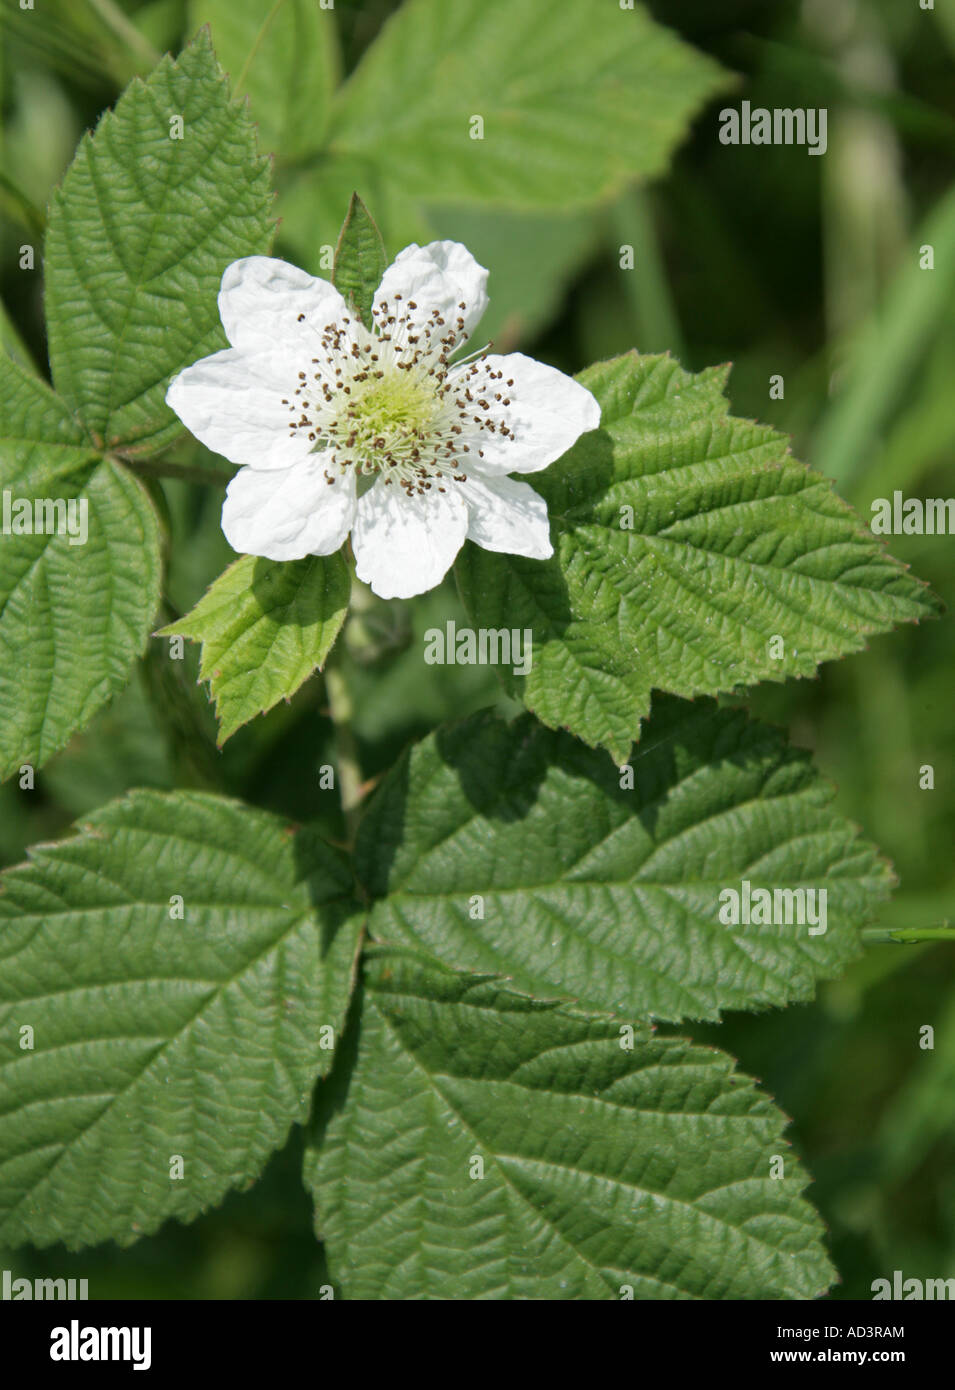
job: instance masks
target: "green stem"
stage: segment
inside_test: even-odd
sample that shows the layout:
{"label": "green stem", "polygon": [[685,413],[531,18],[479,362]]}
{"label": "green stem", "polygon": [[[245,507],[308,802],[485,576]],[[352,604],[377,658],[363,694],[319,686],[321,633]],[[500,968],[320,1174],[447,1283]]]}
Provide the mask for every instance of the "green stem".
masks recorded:
{"label": "green stem", "polygon": [[324,672],[325,687],[334,728],[341,804],[349,841],[353,844],[359,818],[362,793],[362,778],[356,743],[352,727],[352,701],[346,680],[337,659],[333,656]]}
{"label": "green stem", "polygon": [[938,941],[955,941],[955,928],[946,924],[938,927],[922,928],[889,928],[875,927],[863,929],[862,938],[866,945],[891,943],[904,944],[913,944]]}

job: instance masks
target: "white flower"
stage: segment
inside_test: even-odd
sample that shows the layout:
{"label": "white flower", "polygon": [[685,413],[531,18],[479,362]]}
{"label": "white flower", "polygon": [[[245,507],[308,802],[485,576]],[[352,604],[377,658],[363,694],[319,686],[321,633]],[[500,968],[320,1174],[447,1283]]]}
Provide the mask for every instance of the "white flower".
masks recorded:
{"label": "white flower", "polygon": [[405,248],[386,271],[373,303],[374,332],[365,328],[332,285],[276,258],[250,257],[232,263],[223,276],[217,305],[231,347],[200,360],[173,378],[166,399],[179,418],[206,446],[243,466],[229,485],[221,519],[224,532],[234,550],[280,561],[333,553],[351,532],[358,576],[382,597],[407,597],[434,587],[445,575],[466,538],[489,550],[543,559],[552,555],[546,503],[530,486],[507,475],[541,471],[600,421],[600,408],[590,392],[558,371],[518,353],[503,356],[486,353],[451,364],[451,355],[465,342],[486,308],[486,272],[460,244],[444,241]]}

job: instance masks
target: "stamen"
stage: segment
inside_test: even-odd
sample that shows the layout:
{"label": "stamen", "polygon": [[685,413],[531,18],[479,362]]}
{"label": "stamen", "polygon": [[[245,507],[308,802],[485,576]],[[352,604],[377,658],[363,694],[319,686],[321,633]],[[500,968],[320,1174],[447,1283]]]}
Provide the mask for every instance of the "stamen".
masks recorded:
{"label": "stamen", "polygon": [[290,411],[290,436],[304,429],[315,451],[327,455],[334,472],[325,471],[326,482],[332,486],[342,473],[381,475],[386,485],[396,480],[409,497],[424,496],[433,489],[446,494],[448,482],[466,483],[468,475],[461,467],[465,454],[485,455],[475,439],[482,431],[513,441],[513,432],[500,418],[511,398],[484,386],[503,379],[503,372],[487,367],[490,344],[451,365],[450,358],[464,337],[466,303],[462,301],[452,327],[436,308],[425,319],[408,317],[419,305],[397,293],[391,306],[385,299],[373,307],[371,331],[344,315],[341,324],[330,323],[316,330],[324,355],[311,358],[314,401],[305,400],[307,373],[299,370],[292,399],[281,399]]}

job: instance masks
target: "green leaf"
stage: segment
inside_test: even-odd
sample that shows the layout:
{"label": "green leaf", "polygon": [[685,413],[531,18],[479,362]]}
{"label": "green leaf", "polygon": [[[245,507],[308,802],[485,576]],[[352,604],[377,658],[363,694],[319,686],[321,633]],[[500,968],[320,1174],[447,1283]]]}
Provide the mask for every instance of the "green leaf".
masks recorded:
{"label": "green leaf", "polygon": [[[115,693],[126,685],[133,661],[142,653],[158,606],[160,575],[159,528],[151,502],[138,480],[94,449],[76,422],[46,384],[0,353],[0,501],[9,505],[11,534],[0,535],[0,778],[7,778],[24,764],[40,766]],[[39,517],[45,533],[32,534],[40,499],[50,499],[51,515]],[[18,517],[29,511],[30,534],[15,534]],[[67,532],[73,502],[73,536]],[[85,511],[87,539],[81,543]]]}
{"label": "green leaf", "polygon": [[[823,1292],[835,1277],[821,1244],[822,1224],[802,1194],[807,1180],[782,1139],[784,1117],[724,1053],[677,1038],[654,1039],[636,1029],[631,1040],[617,1024],[515,995],[494,979],[435,969],[402,954],[386,953],[372,959],[360,1017],[346,1038],[332,1078],[319,1088],[313,1145],[306,1154],[305,1176],[316,1201],[316,1231],[325,1242],[330,1271],[347,1299],[618,1299],[809,1299]],[[772,1156],[784,1157],[784,1177],[769,1176]]]}
{"label": "green leaf", "polygon": [[[70,1249],[110,1238],[127,1245],[171,1216],[187,1221],[238,1185],[248,1185],[295,1123],[307,1118],[314,1077],[328,1071],[333,1053],[321,1039],[338,1040],[349,996],[359,930],[347,861],[309,832],[291,830],[275,817],[209,794],[138,792],[97,812],[76,838],[32,850],[30,863],[4,874],[0,896],[0,1092],[0,1244],[65,1242]],[[185,1163],[181,1179],[169,1176],[175,1154]],[[23,1028],[32,1028],[32,1047],[23,1047]],[[175,919],[175,895],[181,896],[184,916]]]}
{"label": "green leaf", "polygon": [[[510,726],[486,713],[440,730],[406,753],[381,787],[361,824],[356,851],[357,873],[375,902],[369,920],[369,934],[381,942],[417,946],[451,967],[506,975],[516,988],[541,997],[569,996],[585,1008],[670,1019],[718,1017],[720,1009],[756,1009],[812,997],[816,979],[832,977],[859,953],[857,928],[889,892],[889,867],[829,805],[834,790],[814,771],[808,753],[788,747],[783,733],[709,701],[691,703],[660,696],[634,757],[632,790],[606,757],[523,716]],[[826,889],[826,931],[811,934],[810,923],[725,925],[719,919],[723,889],[742,891],[745,878],[753,889]]]}
{"label": "green leaf", "polygon": [[459,586],[475,627],[532,629],[534,662],[526,678],[500,671],[505,683],[546,725],[565,727],[589,744],[607,747],[618,762],[625,758],[655,688],[686,696],[713,694],[760,680],[812,675],[821,662],[864,648],[866,636],[940,611],[937,598],[892,557],[826,480],[789,456],[787,440],[772,428],[730,417],[723,390],[727,368],[689,374],[669,357],[631,354],[590,367],[577,378],[593,392],[603,409],[600,426],[532,482],[548,503],[556,555],[544,563],[465,547],[455,567]]}
{"label": "green leaf", "polygon": [[239,727],[285,698],[289,698],[316,669],[322,667],[346,617],[350,591],[349,569],[341,553],[325,557],[311,556],[294,562],[280,563],[244,555],[218,578],[189,615],[163,629],[156,636],[179,635],[202,644],[199,679],[209,682],[220,724],[220,747]]}
{"label": "green leaf", "polygon": [[343,296],[354,308],[367,328],[373,328],[372,311],[373,299],[388,263],[384,245],[378,228],[358,194],[353,192],[336,247],[333,274],[333,283]]}
{"label": "green leaf", "polygon": [[325,134],[330,100],[338,78],[338,54],[334,11],[320,7],[318,0],[189,0],[188,33],[209,22],[218,62],[231,78],[233,95],[249,97],[251,115],[258,127],[260,146],[284,159],[297,158],[320,148]]}
{"label": "green leaf", "polygon": [[52,203],[46,252],[46,303],[54,385],[100,444],[148,455],[167,446],[183,429],[163,399],[170,379],[178,370],[226,345],[215,300],[224,268],[239,257],[268,251],[272,235],[268,162],[257,154],[253,125],[244,106],[230,98],[226,81],[216,64],[207,30],[174,61],[165,57],[145,83],[135,79],[115,107],[84,140]]}
{"label": "green leaf", "polygon": [[[412,196],[561,209],[588,203],[623,187],[635,177],[660,173],[695,112],[726,80],[721,68],[651,20],[645,9],[624,10],[603,0],[575,0],[574,4],[554,5],[551,0],[513,0],[506,5],[488,5],[485,0],[408,0],[388,22],[340,93],[329,134],[335,157],[360,156],[389,169]],[[473,120],[478,116],[484,123],[482,139]]]}

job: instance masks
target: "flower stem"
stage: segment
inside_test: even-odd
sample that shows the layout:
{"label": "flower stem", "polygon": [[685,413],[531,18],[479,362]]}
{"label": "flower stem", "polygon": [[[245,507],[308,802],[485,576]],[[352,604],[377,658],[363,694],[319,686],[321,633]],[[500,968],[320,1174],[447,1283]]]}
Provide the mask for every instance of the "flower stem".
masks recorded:
{"label": "flower stem", "polygon": [[362,793],[362,778],[356,743],[352,728],[352,704],[350,692],[338,659],[334,657],[329,661],[324,673],[325,687],[335,734],[336,756],[342,810],[349,842],[353,844],[359,818]]}
{"label": "flower stem", "polygon": [[866,945],[893,943],[902,944],[913,944],[938,941],[955,941],[955,928],[946,923],[936,927],[892,928],[873,927],[862,930],[862,939]]}

